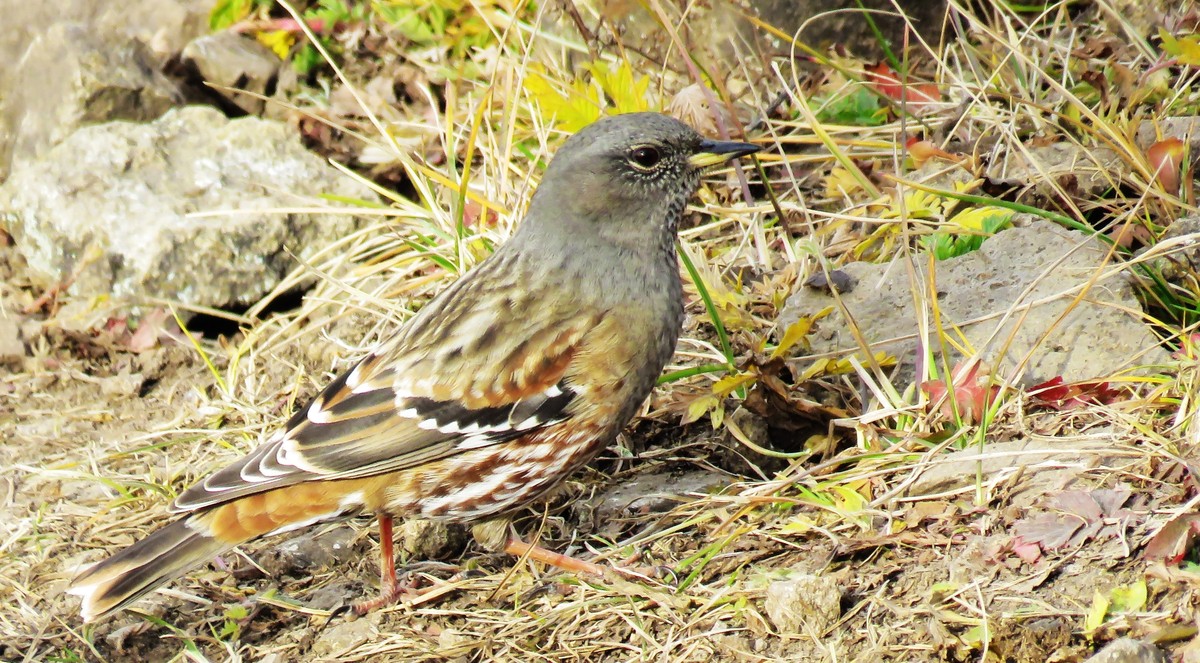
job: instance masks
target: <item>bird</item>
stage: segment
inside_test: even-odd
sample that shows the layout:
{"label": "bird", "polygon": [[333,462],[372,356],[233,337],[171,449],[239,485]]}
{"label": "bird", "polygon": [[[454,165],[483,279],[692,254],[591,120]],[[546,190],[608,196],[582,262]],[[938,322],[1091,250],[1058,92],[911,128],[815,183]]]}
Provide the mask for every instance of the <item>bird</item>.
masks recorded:
{"label": "bird", "polygon": [[181,492],[170,507],[177,519],[78,574],[67,591],[81,597],[81,617],[89,623],[127,607],[149,592],[238,545],[326,521],[362,515],[376,515],[381,539],[380,596],[353,605],[359,615],[394,601],[403,593],[396,579],[392,547],[392,518],[411,517],[476,525],[472,531],[484,546],[578,570],[595,571],[598,566],[525,543],[511,530],[512,514],[542,497],[609,445],[646,399],[675,349],[685,312],[675,245],[678,225],[705,172],[761,148],[751,143],[704,138],[689,126],[664,114],[648,112],[605,116],[570,136],[549,162],[522,218],[509,240],[433,298],[387,340],[335,379],[254,450]]}

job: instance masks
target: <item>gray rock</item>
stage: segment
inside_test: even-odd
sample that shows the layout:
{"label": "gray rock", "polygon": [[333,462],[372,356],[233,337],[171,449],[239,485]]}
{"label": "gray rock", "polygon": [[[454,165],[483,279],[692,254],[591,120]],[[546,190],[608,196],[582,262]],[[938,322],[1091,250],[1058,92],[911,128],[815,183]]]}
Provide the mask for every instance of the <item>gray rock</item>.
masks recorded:
{"label": "gray rock", "polygon": [[[214,91],[249,114],[256,115],[261,114],[265,103],[263,97],[269,96],[279,69],[281,61],[272,51],[253,39],[233,32],[226,31],[203,36],[189,43],[182,52],[183,60],[192,65],[205,82],[217,86]],[[220,88],[234,88],[252,93],[247,94]]]}
{"label": "gray rock", "polygon": [[[1016,218],[1013,223],[1029,225],[1006,230],[987,240],[979,251],[935,263],[938,304],[944,327],[951,336],[958,327],[974,349],[1003,376],[1011,376],[1028,355],[1019,380],[1026,385],[1037,384],[1057,376],[1072,381],[1106,377],[1130,365],[1165,363],[1169,358],[1149,329],[1135,316],[1141,307],[1127,278],[1121,273],[1093,281],[1082,299],[1075,301],[1076,289],[1112,267],[1104,261],[1108,250],[1100,242],[1038,218]],[[905,385],[913,380],[918,349],[918,320],[926,313],[914,311],[909,272],[898,265],[853,263],[842,268],[856,286],[839,297],[872,350],[883,350],[900,359],[895,383]],[[789,299],[779,317],[779,329],[831,306],[835,311],[809,337],[812,353],[850,354],[859,350],[842,311],[827,290],[800,287]],[[918,282],[930,283],[925,257],[917,257],[914,265]],[[961,357],[952,350],[952,363]],[[930,336],[937,332],[930,323]]]}
{"label": "gray rock", "polygon": [[361,222],[348,214],[277,212],[281,208],[320,207],[318,193],[376,201],[372,191],[351,180],[302,147],[298,137],[283,124],[255,118],[229,120],[212,108],[190,107],[171,111],[159,120],[146,125],[118,122],[82,128],[37,162],[18,169],[0,191],[0,206],[15,215],[11,229],[34,277],[47,287],[78,271],[72,294],[87,296],[110,294],[128,301],[152,296],[193,305],[218,306],[252,303],[273,288],[297,263],[289,252],[304,258],[358,228]]}
{"label": "gray rock", "polygon": [[1094,655],[1086,659],[1085,663],[1166,663],[1170,660],[1166,653],[1153,644],[1145,643],[1132,638],[1124,637],[1110,643]]}
{"label": "gray rock", "polygon": [[806,574],[799,574],[784,580],[773,581],[767,587],[764,607],[770,620],[781,635],[803,634],[818,638],[841,618],[841,585],[835,577]]}
{"label": "gray rock", "polygon": [[915,29],[928,36],[941,32],[947,9],[945,0],[899,0],[864,0],[860,3],[847,3],[842,0],[754,0],[749,3],[766,23],[789,35],[795,34],[804,43],[819,49],[841,47],[865,58],[881,58],[885,55],[879,34],[886,43],[901,44],[906,38],[906,31]]}
{"label": "gray rock", "polygon": [[1191,155],[1200,154],[1200,117],[1192,116],[1175,116],[1143,121],[1138,127],[1135,142],[1138,148],[1144,151],[1160,140],[1168,138],[1176,138],[1182,141],[1187,147],[1187,153]]}
{"label": "gray rock", "polygon": [[[1168,227],[1154,247],[1141,250],[1141,255],[1150,251],[1163,251],[1163,256],[1150,259],[1149,267],[1159,272],[1168,282],[1181,284],[1187,287],[1189,279],[1200,267],[1200,216],[1195,215],[1178,219]],[[1168,240],[1177,240],[1178,246],[1170,246]]]}
{"label": "gray rock", "polygon": [[144,376],[139,373],[122,373],[117,375],[105,377],[96,379],[100,391],[104,396],[119,397],[127,397],[137,395],[145,382]]}
{"label": "gray rock", "polygon": [[347,652],[365,643],[377,641],[380,637],[379,624],[382,618],[380,610],[361,618],[353,620],[336,620],[317,634],[311,648],[306,654],[307,660],[343,660]]}
{"label": "gray rock", "polygon": [[1086,148],[1069,142],[1058,142],[1049,145],[1011,148],[999,143],[1000,152],[992,157],[986,169],[986,177],[994,184],[1007,185],[1018,189],[1017,198],[1021,202],[1053,200],[1061,197],[1060,191],[1072,197],[1085,199],[1097,197],[1121,183],[1115,174],[1127,171],[1122,157],[1113,150],[1103,147]]}
{"label": "gray rock", "polygon": [[207,16],[213,0],[125,0],[121,2],[95,2],[91,0],[57,0],[53,2],[29,2],[25,0],[0,0],[0,13],[14,29],[0,32],[0,88],[6,91],[0,98],[0,179],[8,174],[10,161],[31,160],[84,124],[120,119],[145,120],[156,118],[180,99],[175,86],[159,73],[164,63],[195,36],[207,31]]}
{"label": "gray rock", "polygon": [[[843,0],[753,0],[749,2],[717,1],[693,5],[688,11],[685,28],[689,46],[719,57],[731,57],[738,52],[733,45],[738,40],[746,41],[751,36],[782,45],[783,41],[757,28],[747,17],[749,12],[786,35],[795,35],[803,42],[821,51],[836,46],[868,59],[884,57],[877,30],[892,44],[903,43],[906,30],[917,29],[932,35],[940,31],[946,12],[946,0],[863,0],[860,5],[848,4]],[[600,3],[601,10],[623,42],[636,47],[639,52],[664,54],[671,43],[653,11],[645,3]]]}
{"label": "gray rock", "polygon": [[[976,485],[977,471],[987,482],[1006,486],[1009,505],[1020,507],[1030,506],[1045,496],[1061,492],[1075,479],[1097,466],[1120,468],[1125,462],[1114,452],[1120,444],[1116,436],[1105,438],[1102,431],[1092,431],[1087,438],[1074,437],[1069,442],[1053,439],[1024,439],[989,442],[982,451],[976,447],[956,451],[940,456],[919,468],[917,476],[906,489],[904,494],[911,497],[942,494]],[[1018,474],[1020,478],[1016,484],[1011,483]]]}
{"label": "gray rock", "polygon": [[704,493],[729,483],[729,477],[716,472],[692,470],[681,473],[654,473],[638,475],[614,485],[584,505],[591,509],[591,516],[603,532],[611,532],[616,521],[650,514],[666,512],[682,503],[694,500],[689,494]]}
{"label": "gray rock", "polygon": [[141,121],[156,118],[183,99],[176,86],[152,68],[152,60],[145,46],[137,41],[106,45],[79,24],[57,24],[34,38],[6,89],[12,92],[4,98],[2,118],[8,138],[0,163],[6,170],[37,159],[46,149],[62,140],[80,126],[117,119]]}

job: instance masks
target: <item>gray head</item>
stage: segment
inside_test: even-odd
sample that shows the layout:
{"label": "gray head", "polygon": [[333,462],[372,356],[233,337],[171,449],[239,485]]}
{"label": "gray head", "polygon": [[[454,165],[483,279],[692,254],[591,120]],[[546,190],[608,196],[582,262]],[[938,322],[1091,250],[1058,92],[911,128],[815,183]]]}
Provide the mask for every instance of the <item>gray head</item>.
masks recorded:
{"label": "gray head", "polygon": [[759,150],[754,144],[706,140],[684,123],[659,113],[635,113],[606,117],[580,130],[564,143],[553,158],[533,198],[525,224],[531,232],[550,230],[536,227],[553,224],[565,231],[598,237],[627,246],[661,245],[664,235],[669,242],[688,199],[695,193],[701,173],[707,168]]}

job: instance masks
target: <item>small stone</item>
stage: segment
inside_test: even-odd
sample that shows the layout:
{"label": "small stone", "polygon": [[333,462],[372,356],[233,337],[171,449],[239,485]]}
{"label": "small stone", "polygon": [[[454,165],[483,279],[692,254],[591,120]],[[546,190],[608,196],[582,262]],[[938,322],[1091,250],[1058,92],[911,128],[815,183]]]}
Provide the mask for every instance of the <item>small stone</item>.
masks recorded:
{"label": "small stone", "polygon": [[330,529],[303,532],[284,541],[260,555],[256,562],[265,570],[273,576],[295,575],[307,573],[315,569],[326,568],[348,560],[354,554],[353,543],[357,533],[355,529],[347,525],[340,525]]}
{"label": "small stone", "polygon": [[1085,663],[1168,663],[1169,659],[1163,651],[1154,645],[1131,638],[1126,637],[1114,641],[1110,643],[1094,655],[1086,659]]}
{"label": "small stone", "polygon": [[835,577],[803,574],[770,583],[766,591],[765,608],[768,616],[781,635],[801,634],[819,637],[840,619],[842,590],[839,583]]}
{"label": "small stone", "polygon": [[1063,189],[1073,196],[1084,199],[1096,198],[1118,183],[1115,179],[1119,173],[1126,172],[1122,157],[1109,148],[1086,148],[1067,142],[1059,142],[1046,145],[1001,151],[987,166],[986,178],[994,184],[1017,188],[1018,202],[1033,202],[1056,198]]}
{"label": "small stone", "polygon": [[339,620],[326,628],[318,635],[306,657],[310,660],[339,660],[349,651],[362,644],[379,639],[378,623],[382,613],[376,612],[352,621]]}
{"label": "small stone", "polygon": [[106,396],[121,397],[132,396],[138,394],[146,380],[141,373],[126,373],[100,379],[100,392]]}
{"label": "small stone", "polygon": [[602,534],[613,535],[620,527],[621,521],[642,516],[669,511],[680,504],[694,500],[697,493],[702,494],[729,483],[729,478],[722,473],[700,470],[690,470],[685,472],[643,474],[613,485],[595,498],[582,502],[578,506],[598,527]]}
{"label": "small stone", "polygon": [[264,98],[270,96],[281,61],[272,51],[253,39],[231,31],[224,31],[203,36],[189,43],[182,52],[182,58],[193,67],[204,82],[217,86],[213,92],[227,99],[249,114],[260,115],[265,103]]}
{"label": "small stone", "polygon": [[[921,320],[931,315],[929,301],[920,302],[927,310],[915,310],[910,277],[921,283],[937,282],[937,310],[947,335],[962,335],[966,347],[974,348],[1000,376],[1020,375],[1022,385],[1035,385],[1061,375],[1067,382],[1106,378],[1132,367],[1167,363],[1170,358],[1139,314],[1142,308],[1128,276],[1111,269],[1107,246],[1082,234],[1027,215],[1013,217],[1014,227],[987,239],[979,250],[933,263],[933,276],[924,257],[915,258],[916,277],[890,264],[851,263],[841,268],[860,285],[837,300],[822,291],[800,287],[793,292],[779,316],[778,330],[832,306],[836,312],[819,322],[807,338],[812,354],[846,355],[859,352],[859,340],[865,340],[874,352],[883,351],[901,360],[892,383],[902,385],[912,382],[922,348],[941,347],[937,338],[920,339]],[[952,367],[963,355],[953,350],[948,362]],[[1076,291],[1086,288],[1086,296],[1076,301]],[[800,371],[809,366],[803,358]]]}
{"label": "small stone", "polygon": [[21,331],[19,321],[6,312],[0,310],[0,364],[23,358],[26,354],[24,344],[21,339]]}
{"label": "small stone", "polygon": [[424,560],[443,559],[462,549],[466,542],[467,532],[463,526],[433,521],[417,519],[407,519],[398,526],[399,548],[415,559]]}

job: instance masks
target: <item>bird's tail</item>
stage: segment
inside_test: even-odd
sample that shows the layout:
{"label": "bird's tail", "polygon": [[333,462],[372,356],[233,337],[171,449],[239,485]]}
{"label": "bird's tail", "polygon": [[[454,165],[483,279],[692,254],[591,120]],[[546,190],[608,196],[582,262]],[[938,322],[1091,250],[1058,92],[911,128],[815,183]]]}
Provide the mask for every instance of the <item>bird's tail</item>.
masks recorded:
{"label": "bird's tail", "polygon": [[90,622],[110,612],[123,608],[154,589],[240,543],[224,541],[214,537],[203,522],[205,514],[198,514],[175,521],[114,555],[86,569],[75,578],[68,592],[82,597],[81,614],[86,622]]}
{"label": "bird's tail", "polygon": [[68,592],[83,597],[81,615],[89,622],[128,605],[140,597],[217,555],[238,545],[261,537],[290,531],[320,522],[342,517],[346,512],[359,510],[363,503],[363,491],[375,478],[335,481],[305,482],[245,496],[220,504],[202,508],[158,530],[127,548],[85,570],[75,578]]}

